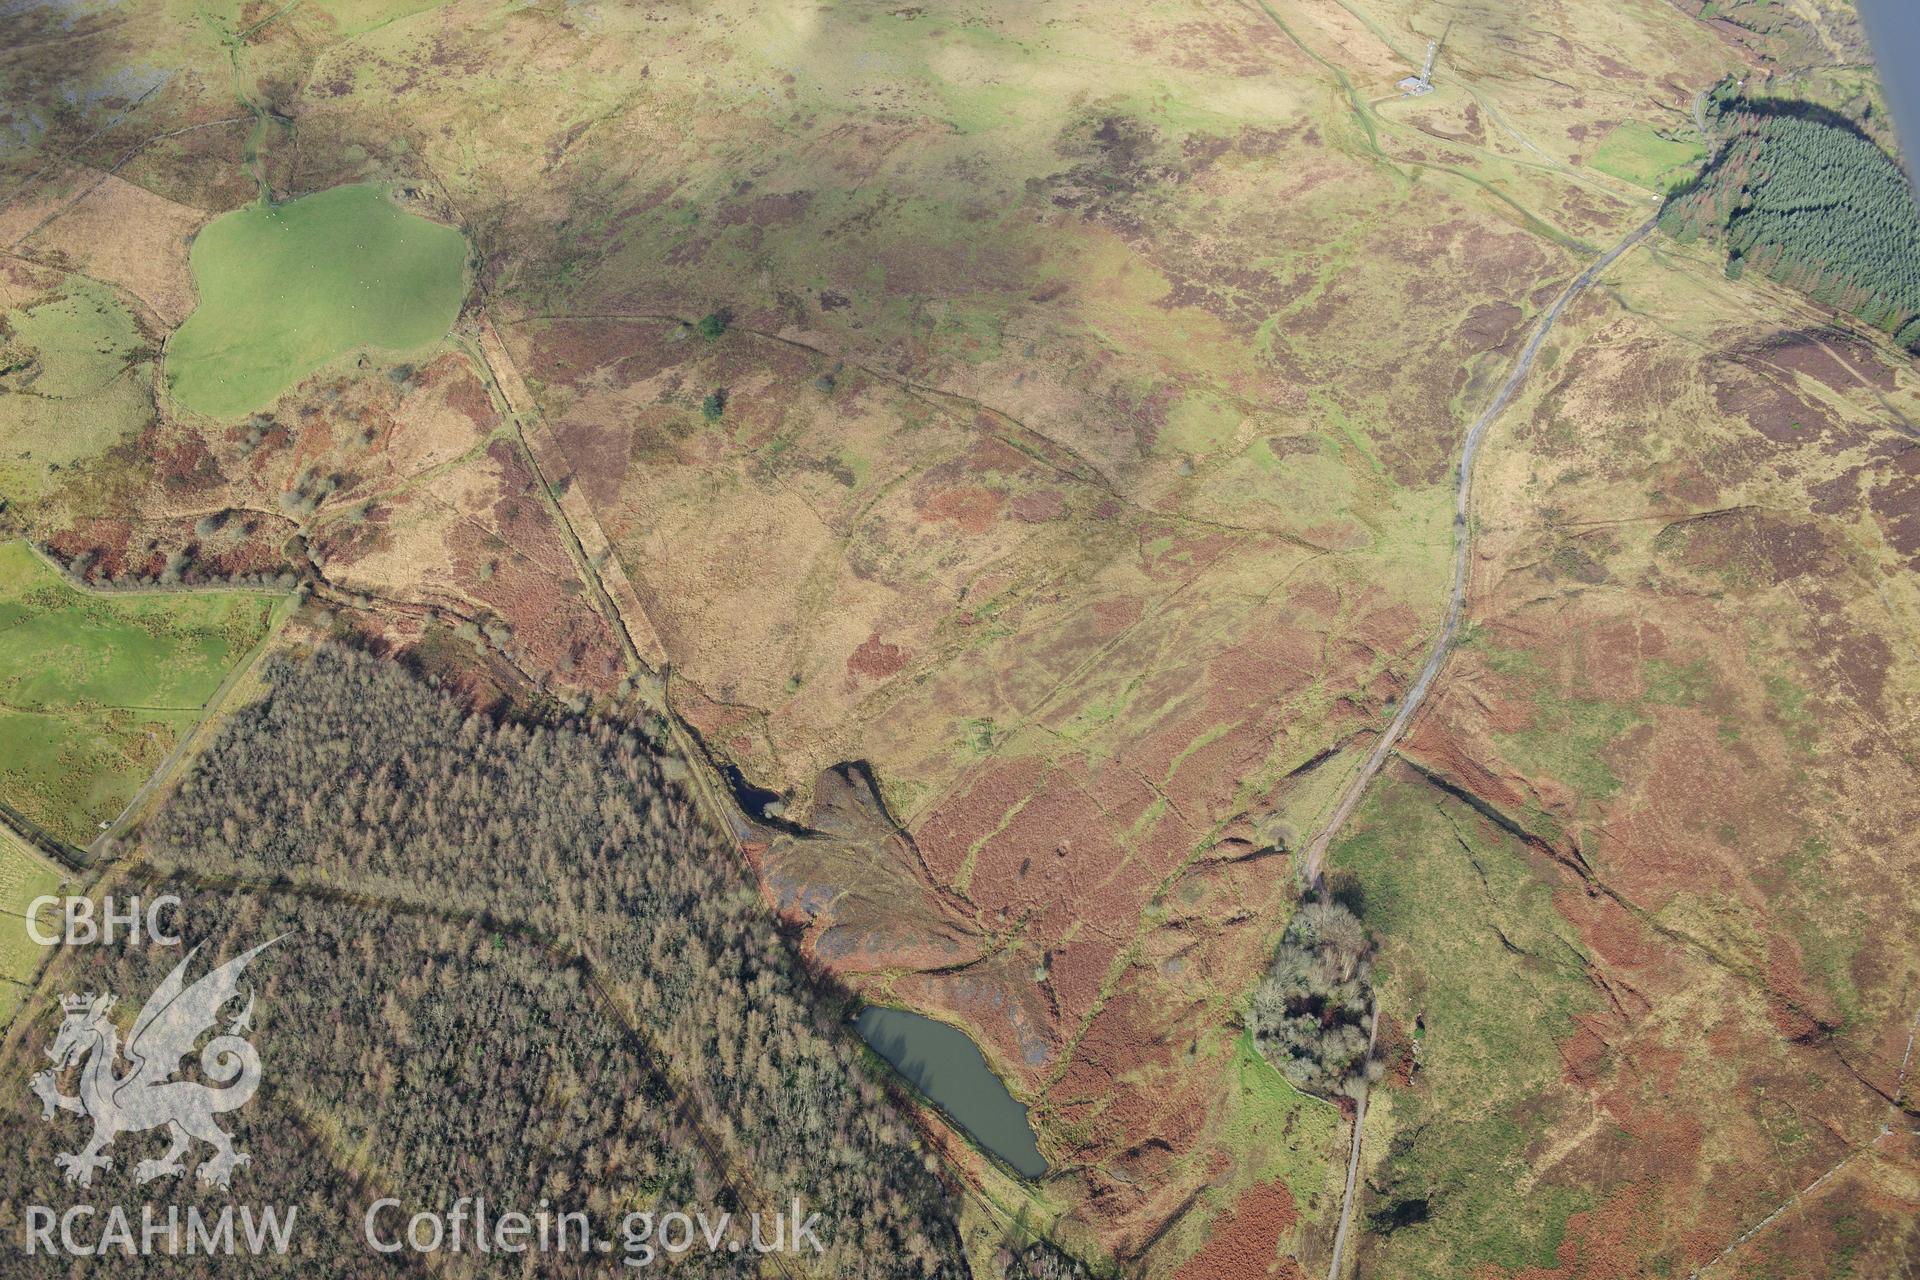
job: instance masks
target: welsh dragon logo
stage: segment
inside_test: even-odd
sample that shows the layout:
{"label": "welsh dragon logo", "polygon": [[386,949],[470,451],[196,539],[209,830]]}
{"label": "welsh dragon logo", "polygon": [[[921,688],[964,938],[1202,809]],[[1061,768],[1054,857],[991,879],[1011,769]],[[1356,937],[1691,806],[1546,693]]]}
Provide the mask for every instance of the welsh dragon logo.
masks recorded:
{"label": "welsh dragon logo", "polygon": [[[243,1035],[250,1030],[254,995],[249,991],[246,1006],[199,1051],[200,1071],[217,1086],[172,1079],[203,1033],[213,1027],[222,1006],[237,996],[241,976],[254,957],[280,939],[275,938],[236,957],[187,986],[183,974],[199,948],[190,951],[145,1002],[123,1047],[110,1013],[117,997],[112,994],[61,997],[64,1019],[47,1054],[56,1067],[34,1074],[29,1083],[43,1104],[43,1118],[51,1121],[59,1110],[85,1115],[94,1122],[94,1132],[82,1151],[55,1156],[69,1183],[85,1187],[112,1162],[103,1152],[118,1136],[165,1126],[172,1142],[161,1158],[141,1160],[134,1171],[138,1184],[183,1172],[182,1158],[195,1138],[214,1149],[195,1171],[202,1185],[228,1187],[234,1170],[250,1162],[247,1153],[235,1151],[230,1135],[214,1124],[215,1115],[242,1107],[256,1092],[261,1074],[259,1055]],[[59,1077],[82,1062],[77,1096],[60,1093]],[[129,1066],[123,1074],[116,1070],[122,1056]]]}

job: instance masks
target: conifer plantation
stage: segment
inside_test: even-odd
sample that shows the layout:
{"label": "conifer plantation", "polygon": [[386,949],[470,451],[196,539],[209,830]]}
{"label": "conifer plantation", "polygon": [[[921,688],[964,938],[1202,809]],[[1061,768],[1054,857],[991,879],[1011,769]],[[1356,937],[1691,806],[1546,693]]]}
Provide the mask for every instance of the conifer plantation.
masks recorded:
{"label": "conifer plantation", "polygon": [[[0,1189],[8,1206],[123,1205],[138,1236],[143,1205],[160,1215],[191,1203],[210,1213],[241,1204],[297,1213],[286,1258],[222,1259],[217,1264],[274,1273],[352,1277],[425,1271],[410,1254],[381,1255],[363,1243],[363,1215],[376,1200],[391,1196],[403,1206],[381,1219],[391,1240],[416,1210],[443,1212],[460,1195],[484,1195],[496,1212],[537,1210],[541,1200],[588,1214],[596,1237],[617,1236],[629,1197],[738,1209],[737,1198],[696,1139],[691,1122],[640,1045],[608,1012],[588,974],[556,951],[484,926],[422,911],[374,916],[362,906],[301,893],[210,892],[189,878],[117,883],[115,894],[176,892],[185,900],[183,947],[83,947],[62,956],[57,991],[115,993],[122,1032],[188,947],[199,947],[187,979],[271,937],[286,935],[255,959],[241,986],[254,995],[252,1041],[263,1063],[259,1093],[219,1122],[249,1159],[226,1192],[199,1187],[194,1168],[210,1148],[190,1147],[182,1174],[137,1185],[135,1165],[167,1147],[165,1132],[122,1133],[105,1152],[113,1161],[86,1193],[65,1184],[54,1157],[80,1148],[92,1130],[84,1117],[61,1115],[49,1124],[27,1090],[0,1118],[0,1139],[15,1156],[0,1166]],[[210,1262],[184,1251],[119,1260],[116,1275],[204,1277]],[[60,1019],[56,1008],[43,1010],[9,1068],[20,1079],[48,1065],[41,1053]],[[0,1275],[44,1276],[52,1264],[19,1249],[25,1223],[8,1221]],[[538,1275],[605,1274],[603,1259],[575,1252],[541,1257]],[[437,1257],[442,1275],[487,1275],[488,1258]],[[689,1276],[734,1275],[729,1261],[698,1254],[679,1269]],[[198,1057],[189,1054],[176,1078],[198,1079]],[[237,1005],[224,1010],[216,1029],[224,1030]]]}
{"label": "conifer plantation", "polygon": [[[354,1206],[391,1194],[414,1208],[442,1209],[462,1194],[529,1211],[540,1198],[593,1213],[596,1233],[615,1234],[625,1212],[682,1208],[786,1209],[794,1197],[821,1216],[826,1255],[793,1258],[793,1275],[900,1278],[962,1275],[961,1250],[937,1168],[835,1018],[823,1009],[735,863],[667,773],[675,770],[644,738],[604,723],[534,724],[484,715],[390,663],[340,648],[270,663],[270,696],[232,718],[144,837],[138,891],[180,893],[188,944],[205,944],[193,973],[281,932],[288,936],[258,959],[257,1045],[265,1068],[261,1098],[236,1115],[236,1142],[253,1153],[244,1198],[302,1197],[326,1229],[303,1231],[308,1264],[338,1275],[372,1272]],[[37,1105],[20,1104],[0,1118],[8,1145],[29,1155],[7,1163],[8,1203],[65,1203],[51,1155],[85,1139],[83,1123],[44,1124]],[[183,953],[171,948],[87,948],[62,961],[61,988],[112,990],[135,1009]],[[165,1181],[135,1192],[129,1170],[164,1138],[128,1134],[115,1147],[114,1194],[173,1196]],[[43,1009],[15,1047],[15,1067],[39,1066],[59,1016]],[[735,1258],[695,1251],[676,1263],[673,1274],[755,1274]],[[166,1260],[145,1259],[149,1274],[171,1274]]]}
{"label": "conifer plantation", "polygon": [[1717,116],[1726,135],[1715,160],[1692,186],[1672,197],[1661,214],[1661,227],[1686,242],[1708,234],[1724,241],[1731,277],[1754,271],[1806,292],[1815,299],[1892,333],[1906,347],[1920,346],[1920,216],[1907,181],[1893,160],[1871,141],[1840,123],[1737,104]]}

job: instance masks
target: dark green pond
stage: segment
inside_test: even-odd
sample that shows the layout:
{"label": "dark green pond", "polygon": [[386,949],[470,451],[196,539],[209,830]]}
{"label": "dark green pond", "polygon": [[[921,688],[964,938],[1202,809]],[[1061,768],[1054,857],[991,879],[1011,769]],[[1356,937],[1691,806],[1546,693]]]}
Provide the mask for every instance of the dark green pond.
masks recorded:
{"label": "dark green pond", "polygon": [[964,1033],[944,1023],[902,1010],[868,1007],[856,1018],[857,1031],[871,1046],[980,1145],[1026,1178],[1037,1178],[1048,1172],[1027,1117],[1027,1108],[1016,1101],[986,1063],[979,1049]]}

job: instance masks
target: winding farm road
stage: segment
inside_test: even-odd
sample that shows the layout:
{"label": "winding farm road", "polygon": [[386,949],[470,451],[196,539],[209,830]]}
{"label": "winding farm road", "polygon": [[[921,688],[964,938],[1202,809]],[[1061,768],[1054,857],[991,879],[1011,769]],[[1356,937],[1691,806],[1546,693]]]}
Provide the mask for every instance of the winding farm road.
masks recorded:
{"label": "winding farm road", "polygon": [[[1490,403],[1468,429],[1456,476],[1455,555],[1451,588],[1443,624],[1435,638],[1427,660],[1359,772],[1349,781],[1327,823],[1307,847],[1303,868],[1307,885],[1315,890],[1323,886],[1323,864],[1328,847],[1358,805],[1368,787],[1419,710],[1445,664],[1462,618],[1470,573],[1471,525],[1469,520],[1472,478],[1478,452],[1488,427],[1502,413],[1528,375],[1548,335],[1563,313],[1606,269],[1655,230],[1655,220],[1648,219],[1580,273],[1546,311],[1516,363]],[[1341,1211],[1328,1274],[1330,1280],[1339,1280],[1345,1245],[1351,1220],[1367,1100],[1364,1090],[1356,1100],[1356,1114]],[[1373,1018],[1377,1030],[1378,1007]]]}
{"label": "winding farm road", "polygon": [[1325,851],[1358,804],[1364,792],[1420,708],[1446,660],[1460,623],[1468,584],[1471,535],[1469,516],[1473,468],[1486,430],[1506,407],[1529,373],[1547,336],[1566,308],[1597,279],[1598,275],[1652,232],[1656,222],[1650,218],[1576,276],[1543,315],[1524,351],[1488,406],[1469,428],[1456,475],[1455,556],[1451,589],[1444,621],[1425,664],[1361,770],[1348,784],[1326,825],[1307,847],[1303,877],[1312,888],[1321,886]]}

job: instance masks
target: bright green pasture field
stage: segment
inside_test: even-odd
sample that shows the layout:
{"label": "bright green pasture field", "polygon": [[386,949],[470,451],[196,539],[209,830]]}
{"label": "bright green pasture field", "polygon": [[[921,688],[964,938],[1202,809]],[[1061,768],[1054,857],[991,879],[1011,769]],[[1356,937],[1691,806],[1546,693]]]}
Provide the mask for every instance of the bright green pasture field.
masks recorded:
{"label": "bright green pasture field", "polygon": [[216,691],[229,670],[265,635],[273,620],[275,599],[263,594],[170,592],[109,597],[77,591],[18,541],[0,544],[0,798],[59,838],[84,846],[102,822],[115,816]]}
{"label": "bright green pasture field", "polygon": [[1628,121],[1614,128],[1598,148],[1591,161],[1592,167],[1610,175],[1660,193],[1690,173],[1705,155],[1704,147],[1695,142],[1674,141],[1662,137],[1646,124]]}
{"label": "bright green pasture field", "polygon": [[14,1015],[35,972],[44,949],[27,937],[25,922],[26,908],[34,898],[56,892],[64,874],[10,831],[0,827],[0,1028],[4,1028]]}
{"label": "bright green pasture field", "polygon": [[189,259],[201,302],[168,344],[166,377],[175,401],[184,408],[213,417],[234,417],[263,407],[289,387],[337,357],[364,347],[402,354],[434,343],[451,329],[465,293],[465,241],[458,231],[402,209],[381,185],[361,184],[335,188],[279,205],[253,204],[212,221],[195,240]]}

